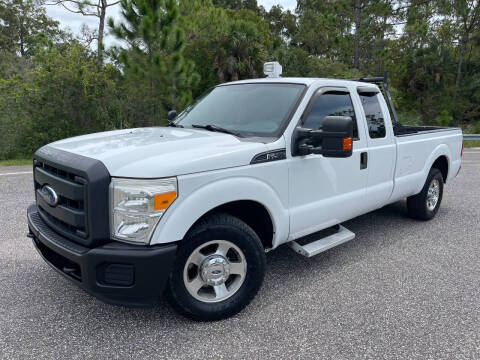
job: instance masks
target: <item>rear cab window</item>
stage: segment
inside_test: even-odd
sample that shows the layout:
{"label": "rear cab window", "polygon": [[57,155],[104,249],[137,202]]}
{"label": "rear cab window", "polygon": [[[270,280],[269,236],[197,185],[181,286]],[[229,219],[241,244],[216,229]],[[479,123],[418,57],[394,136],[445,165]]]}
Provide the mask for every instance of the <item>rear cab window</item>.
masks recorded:
{"label": "rear cab window", "polygon": [[378,98],[379,94],[378,92],[359,92],[359,97],[361,101],[363,109],[364,109],[369,136],[372,139],[386,138],[386,132],[384,116],[381,107],[380,103]]}

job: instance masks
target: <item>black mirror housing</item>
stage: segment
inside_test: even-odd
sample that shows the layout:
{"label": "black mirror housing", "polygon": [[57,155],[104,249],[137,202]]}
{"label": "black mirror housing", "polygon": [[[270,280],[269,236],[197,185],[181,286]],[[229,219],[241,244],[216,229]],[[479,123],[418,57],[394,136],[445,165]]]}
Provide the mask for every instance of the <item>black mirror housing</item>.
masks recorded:
{"label": "black mirror housing", "polygon": [[322,145],[322,155],[326,157],[349,157],[352,155],[353,145],[353,121],[351,117],[341,116],[328,116],[323,119],[322,130],[324,134]]}
{"label": "black mirror housing", "polygon": [[328,116],[323,119],[321,130],[313,130],[300,127],[296,129],[293,138],[293,156],[299,156],[313,154],[320,154],[326,157],[337,157],[342,158],[351,156],[353,148],[353,121],[351,117],[341,116]]}
{"label": "black mirror housing", "polygon": [[172,121],[176,118],[177,114],[176,110],[170,110],[167,114],[167,119],[170,123]]}

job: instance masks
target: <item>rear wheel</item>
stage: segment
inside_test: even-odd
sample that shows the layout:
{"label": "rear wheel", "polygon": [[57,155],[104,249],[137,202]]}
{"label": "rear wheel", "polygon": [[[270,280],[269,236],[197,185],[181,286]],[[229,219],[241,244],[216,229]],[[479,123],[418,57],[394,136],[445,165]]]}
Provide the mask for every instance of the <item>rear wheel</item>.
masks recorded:
{"label": "rear wheel", "polygon": [[437,213],[441,203],[443,195],[443,177],[441,171],[435,168],[432,168],[428,176],[424,186],[419,194],[412,196],[407,199],[407,205],[409,216],[416,219],[425,220],[431,220]]}
{"label": "rear wheel", "polygon": [[260,240],[255,232],[246,224],[237,218],[227,214],[219,213],[210,216],[195,226],[187,235],[180,245],[175,264],[169,279],[168,292],[171,303],[180,313],[192,319],[200,321],[207,321],[224,319],[241,311],[251,301],[258,291],[263,281],[265,270],[265,253]]}

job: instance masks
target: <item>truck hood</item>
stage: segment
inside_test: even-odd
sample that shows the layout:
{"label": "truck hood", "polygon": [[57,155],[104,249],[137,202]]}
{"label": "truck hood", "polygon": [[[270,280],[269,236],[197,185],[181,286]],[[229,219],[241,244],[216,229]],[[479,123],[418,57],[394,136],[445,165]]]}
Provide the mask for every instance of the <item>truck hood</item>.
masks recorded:
{"label": "truck hood", "polygon": [[232,135],[202,130],[164,127],[151,127],[111,131],[70,138],[55,142],[47,146],[99,160],[105,165],[112,176],[147,178],[167,177],[240,166],[249,164],[255,155],[267,150],[266,144],[258,142],[242,141]]}

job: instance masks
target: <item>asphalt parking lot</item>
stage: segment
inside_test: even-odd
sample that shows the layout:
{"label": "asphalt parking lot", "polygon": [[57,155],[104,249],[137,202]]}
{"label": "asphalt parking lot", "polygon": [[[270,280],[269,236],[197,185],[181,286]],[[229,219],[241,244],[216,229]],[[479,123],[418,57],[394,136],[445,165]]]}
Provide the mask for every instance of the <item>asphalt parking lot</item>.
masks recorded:
{"label": "asphalt parking lot", "polygon": [[356,239],[310,259],[303,258],[284,246],[268,254],[268,273],[263,287],[251,306],[233,318],[215,323],[196,323],[180,317],[163,300],[157,309],[130,309],[103,304],[58,275],[45,264],[26,237],[26,208],[33,200],[32,180],[29,167],[0,167],[0,359],[126,359],[130,358],[241,359],[313,358],[318,359],[480,359],[480,149],[468,149],[459,176],[446,186],[442,206],[436,218],[429,222],[414,221],[407,217],[403,201],[345,223],[346,227],[356,233]]}

